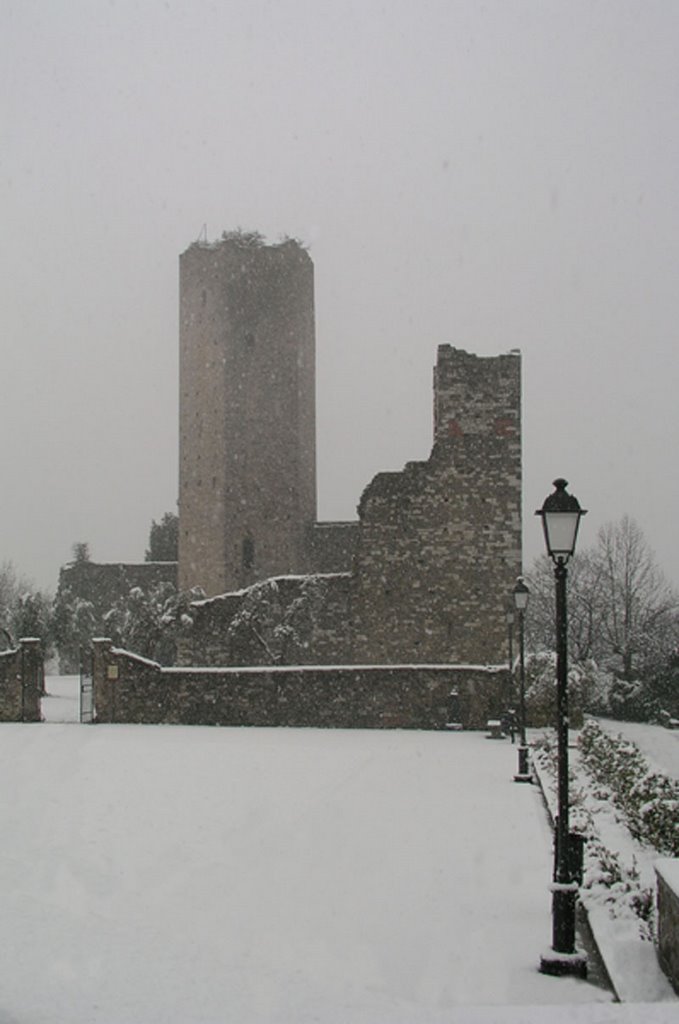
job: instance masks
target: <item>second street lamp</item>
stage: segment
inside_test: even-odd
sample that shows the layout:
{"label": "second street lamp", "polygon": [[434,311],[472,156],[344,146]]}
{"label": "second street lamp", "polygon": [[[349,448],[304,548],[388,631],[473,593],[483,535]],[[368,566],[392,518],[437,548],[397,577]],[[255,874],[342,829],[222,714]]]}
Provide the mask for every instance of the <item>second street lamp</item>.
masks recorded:
{"label": "second street lamp", "polygon": [[569,833],[568,728],[567,608],[566,603],[567,563],[574,552],[580,519],[586,512],[581,508],[577,499],[566,491],[567,481],[561,478],[554,481],[555,491],[545,499],[542,508],[536,512],[542,519],[547,551],[554,564],[556,603],[558,789],[558,815],[556,823],[556,852],[554,878],[552,886],[552,951],[541,956],[540,969],[543,973],[585,975],[587,968],[586,954],[575,951],[575,908],[578,888],[570,848],[576,844]]}
{"label": "second street lamp", "polygon": [[530,592],[522,577],[519,577],[513,591],[514,605],[518,613],[519,633],[519,714],[520,718],[519,723],[518,771],[513,780],[519,782],[531,782],[532,778],[530,773],[526,735],[525,675],[525,613],[529,600]]}
{"label": "second street lamp", "polygon": [[512,743],[514,743],[514,728],[511,708],[513,697],[514,657],[513,652],[513,639],[514,617],[512,606],[510,606],[507,612],[506,617],[508,636],[508,679],[506,697],[504,702],[506,709],[506,718],[510,725]]}

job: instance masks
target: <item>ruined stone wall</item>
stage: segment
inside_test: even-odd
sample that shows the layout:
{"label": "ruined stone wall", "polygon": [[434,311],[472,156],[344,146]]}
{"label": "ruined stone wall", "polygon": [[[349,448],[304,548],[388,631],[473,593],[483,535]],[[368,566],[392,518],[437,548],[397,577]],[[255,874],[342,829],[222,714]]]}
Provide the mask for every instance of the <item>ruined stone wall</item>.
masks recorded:
{"label": "ruined stone wall", "polygon": [[357,661],[378,662],[396,661],[498,663],[506,657],[505,601],[521,571],[521,484],[520,361],[518,354],[488,358],[474,356],[447,346],[440,346],[435,374],[435,439],[429,461],[408,464],[401,473],[380,473],[369,485],[361,498],[359,546],[354,560],[353,631],[352,658]]}
{"label": "ruined stone wall", "polygon": [[449,720],[451,689],[457,689],[459,720],[466,728],[481,728],[498,713],[506,686],[507,670],[498,668],[441,666],[394,666],[286,667],[215,669],[184,668],[167,669],[111,647],[109,640],[95,642],[94,677],[95,722],[187,724],[266,727],[393,728],[444,729]]}
{"label": "ruined stone wall", "polygon": [[315,573],[335,573],[351,571],[359,537],[359,521],[350,522],[319,522],[314,524],[308,535],[309,563]]}
{"label": "ruined stone wall", "polygon": [[306,251],[293,240],[274,246],[245,244],[234,237],[215,244],[194,244],[180,257],[180,354],[179,587],[186,590],[199,585],[210,595],[239,589],[267,576],[308,571],[306,533],[316,518],[315,391],[315,347],[313,265]]}
{"label": "ruined stone wall", "polygon": [[440,345],[438,352],[437,364],[434,370],[434,441],[474,436],[481,437],[495,436],[515,442],[519,439],[520,425],[520,354],[518,350],[495,357],[483,357],[446,345]]}
{"label": "ruined stone wall", "polygon": [[41,718],[40,701],[44,686],[44,670],[42,650],[40,640],[27,638],[20,640],[18,648],[0,653],[0,722],[39,722]]}

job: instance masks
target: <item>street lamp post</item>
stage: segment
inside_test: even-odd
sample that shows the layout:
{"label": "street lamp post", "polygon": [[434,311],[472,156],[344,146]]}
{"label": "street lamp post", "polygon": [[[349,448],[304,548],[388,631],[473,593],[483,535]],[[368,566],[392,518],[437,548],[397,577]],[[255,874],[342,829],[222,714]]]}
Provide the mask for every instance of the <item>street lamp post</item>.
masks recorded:
{"label": "street lamp post", "polygon": [[513,633],[514,615],[512,610],[509,610],[506,615],[506,620],[508,632],[508,665],[510,674],[513,674]]}
{"label": "street lamp post", "polygon": [[526,734],[525,679],[525,612],[529,600],[530,592],[522,577],[519,577],[513,591],[514,605],[518,613],[519,635],[519,679],[520,687],[519,691],[520,739],[518,751],[518,771],[513,780],[519,782],[531,782]]}
{"label": "street lamp post", "polygon": [[514,628],[514,615],[511,605],[507,611],[506,618],[508,637],[508,674],[505,701],[505,710],[503,717],[510,731],[512,745],[515,740],[515,724],[514,713],[512,708],[513,694],[514,662],[513,644]]}
{"label": "street lamp post", "polygon": [[586,955],[575,950],[575,910],[578,885],[574,877],[570,852],[568,772],[568,731],[567,600],[567,563],[574,552],[580,519],[587,512],[581,508],[577,499],[566,491],[567,481],[560,478],[554,481],[555,491],[546,498],[541,509],[536,512],[542,519],[547,551],[554,564],[556,604],[557,706],[558,789],[558,815],[556,823],[556,853],[554,879],[552,887],[552,950],[541,957],[540,970],[544,973],[585,975],[587,968]]}

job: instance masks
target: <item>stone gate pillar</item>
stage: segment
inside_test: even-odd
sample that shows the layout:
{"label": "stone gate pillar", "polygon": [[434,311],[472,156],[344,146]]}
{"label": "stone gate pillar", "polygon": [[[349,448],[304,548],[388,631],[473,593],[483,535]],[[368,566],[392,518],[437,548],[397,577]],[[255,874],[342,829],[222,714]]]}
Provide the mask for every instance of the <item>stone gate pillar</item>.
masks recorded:
{"label": "stone gate pillar", "polygon": [[21,720],[25,722],[41,722],[41,714],[40,701],[44,691],[44,665],[42,644],[39,638],[23,638],[19,640],[20,652],[21,698]]}

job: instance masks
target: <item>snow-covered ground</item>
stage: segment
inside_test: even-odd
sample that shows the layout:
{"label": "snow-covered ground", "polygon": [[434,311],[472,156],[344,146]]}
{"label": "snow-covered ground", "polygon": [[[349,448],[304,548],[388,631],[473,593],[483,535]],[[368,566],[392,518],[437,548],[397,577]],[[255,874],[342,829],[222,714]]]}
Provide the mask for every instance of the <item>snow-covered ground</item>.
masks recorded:
{"label": "snow-covered ground", "polygon": [[55,725],[2,725],[0,811],[3,840],[0,861],[3,949],[0,958],[0,1024],[182,1024],[327,1022],[331,1024],[537,1023],[604,1024],[642,1020],[662,1024],[676,1019],[678,1005],[615,1006],[608,993],[585,981],[545,977],[536,968],[550,937],[551,837],[537,787],[515,785],[516,747],[473,734],[76,725],[77,680],[49,680],[44,713]]}
{"label": "snow-covered ground", "polygon": [[[587,912],[590,925],[618,997],[625,1002],[673,1002],[673,1016],[679,1021],[679,1005],[669,983],[658,962],[652,938],[652,927],[648,919],[640,917],[634,905],[639,898],[655,901],[656,882],[654,866],[659,855],[653,848],[634,840],[624,823],[624,819],[600,785],[594,785],[584,769],[576,741],[577,733],[573,732],[570,765],[571,826],[587,836],[584,852],[584,882],[579,895]],[[550,760],[536,753],[533,761],[552,815],[557,814],[556,762],[547,770]]]}
{"label": "snow-covered ground", "polygon": [[42,698],[41,707],[43,718],[49,722],[79,722],[79,676],[48,676],[44,684],[48,695]]}

